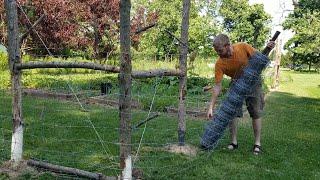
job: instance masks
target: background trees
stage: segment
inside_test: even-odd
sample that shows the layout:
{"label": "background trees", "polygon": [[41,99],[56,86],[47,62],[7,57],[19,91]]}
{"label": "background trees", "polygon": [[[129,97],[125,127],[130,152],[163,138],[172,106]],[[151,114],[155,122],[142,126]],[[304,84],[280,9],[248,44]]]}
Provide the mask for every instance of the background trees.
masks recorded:
{"label": "background trees", "polygon": [[[119,0],[74,0],[70,1],[62,0],[18,0],[19,6],[19,19],[22,33],[27,31],[31,23],[33,23],[43,15],[46,17],[35,27],[36,31],[31,33],[23,42],[23,50],[30,54],[44,55],[49,54],[41,41],[39,36],[53,54],[69,56],[83,56],[94,59],[103,59],[116,54],[119,49]],[[198,0],[192,0],[192,4],[190,18],[189,41],[189,51],[206,58],[214,55],[212,49],[212,39],[218,33],[225,32],[231,35],[231,39],[235,42],[240,41],[245,41],[251,44],[259,49],[265,42],[270,30],[268,24],[270,20],[270,16],[265,13],[262,5],[256,5],[250,6],[247,0],[241,0],[241,2],[234,0],[225,0],[221,1],[211,0],[202,1]],[[180,37],[180,28],[182,13],[182,0],[132,0],[131,25],[131,34],[132,46],[135,50],[134,53],[139,53],[145,56],[147,55],[156,56],[160,59],[164,59],[167,55],[177,56],[179,42],[176,37]],[[6,41],[6,28],[3,8],[3,4],[0,4],[1,19],[0,28],[0,40],[3,45]]]}
{"label": "background trees", "polygon": [[250,6],[247,0],[222,0],[221,9],[220,7],[219,13],[222,18],[222,22],[223,28],[230,34],[232,41],[239,42],[243,41],[247,42],[251,44],[256,48],[260,48],[264,45],[267,38],[270,32],[270,28],[271,16],[266,13],[263,8],[263,4],[257,4]]}
{"label": "background trees", "polygon": [[317,0],[300,0],[293,11],[286,20],[283,25],[285,29],[290,29],[294,32],[294,36],[285,44],[285,48],[290,52],[293,66],[300,66],[304,64],[308,65],[310,71],[313,64],[317,68],[319,67],[320,59],[320,2]]}
{"label": "background trees", "polygon": [[[152,29],[144,34],[141,39],[141,44],[139,47],[139,51],[142,51],[148,54],[155,54],[160,57],[164,57],[166,55],[176,55],[178,51],[178,46],[179,42],[175,38],[180,36],[181,29],[182,5],[182,1],[178,0],[168,0],[146,1],[143,0],[135,2],[141,3],[145,7],[147,12],[156,12],[159,18],[157,22],[157,27]],[[203,55],[208,55],[212,53],[211,48],[210,36],[215,35],[220,29],[217,24],[215,18],[216,17],[211,16],[212,14],[207,10],[215,6],[215,1],[199,1],[193,0],[191,4],[190,17],[189,40],[189,45],[190,51],[196,51]],[[171,36],[170,33],[174,35],[176,37]]]}

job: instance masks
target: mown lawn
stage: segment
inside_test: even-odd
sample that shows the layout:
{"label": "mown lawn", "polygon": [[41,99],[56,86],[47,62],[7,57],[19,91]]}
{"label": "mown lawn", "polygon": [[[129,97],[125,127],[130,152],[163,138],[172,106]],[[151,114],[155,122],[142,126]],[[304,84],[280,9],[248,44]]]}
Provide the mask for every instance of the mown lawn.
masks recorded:
{"label": "mown lawn", "polygon": [[[200,152],[194,157],[178,154],[174,154],[164,151],[163,146],[177,142],[177,117],[163,114],[146,125],[132,131],[134,167],[142,169],[145,179],[320,179],[320,156],[318,152],[320,148],[320,125],[319,121],[320,107],[320,74],[298,73],[284,70],[281,75],[281,82],[279,91],[269,93],[267,100],[263,124],[262,144],[264,152],[259,156],[254,156],[251,152],[253,144],[253,135],[251,125],[251,121],[247,118],[242,119],[239,124],[239,149],[231,152],[224,148],[229,141],[227,135],[221,140],[217,149],[211,152]],[[118,163],[118,113],[117,109],[105,107],[85,105],[86,112],[76,103],[53,100],[24,97],[24,115],[26,123],[24,154],[25,159],[34,158],[58,164],[106,174],[110,176],[119,174]],[[5,92],[1,90],[0,95],[1,138],[0,145],[0,158],[1,162],[9,160],[11,135],[10,98]],[[197,148],[206,121],[187,119],[187,143]],[[27,179],[56,179],[56,176],[49,174],[35,175],[27,172],[22,178]],[[147,117],[148,111],[134,111],[132,124],[136,124]],[[164,98],[160,95],[156,98]]]}

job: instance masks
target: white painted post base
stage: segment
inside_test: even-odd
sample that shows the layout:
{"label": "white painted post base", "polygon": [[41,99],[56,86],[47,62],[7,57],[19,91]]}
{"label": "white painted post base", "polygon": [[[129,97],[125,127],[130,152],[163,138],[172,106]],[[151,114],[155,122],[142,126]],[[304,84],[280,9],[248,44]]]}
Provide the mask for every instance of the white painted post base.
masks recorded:
{"label": "white painted post base", "polygon": [[23,144],[23,127],[21,124],[15,131],[12,136],[11,153],[11,161],[15,162],[13,163],[19,163],[21,159],[22,161]]}
{"label": "white painted post base", "polygon": [[128,156],[125,161],[125,165],[126,165],[122,172],[122,174],[123,180],[132,180],[132,161],[131,156]]}

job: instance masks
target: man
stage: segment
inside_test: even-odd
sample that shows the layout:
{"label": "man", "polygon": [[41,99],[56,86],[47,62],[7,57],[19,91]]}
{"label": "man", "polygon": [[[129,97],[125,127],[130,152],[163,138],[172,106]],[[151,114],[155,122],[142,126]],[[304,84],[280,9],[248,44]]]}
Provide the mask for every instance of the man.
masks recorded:
{"label": "man", "polygon": [[[238,43],[231,45],[228,35],[220,34],[214,39],[213,45],[214,49],[217,53],[219,57],[215,65],[215,85],[213,89],[211,101],[208,110],[207,115],[208,119],[212,119],[217,98],[221,91],[222,87],[221,83],[224,74],[232,78],[232,82],[236,81],[241,75],[243,68],[247,65],[248,61],[255,51],[256,51],[253,47],[246,43]],[[261,78],[257,76],[257,84],[253,89],[252,93],[248,94],[245,99],[248,111],[252,120],[254,135],[255,140],[253,148],[253,154],[258,155],[261,151],[261,144],[260,140],[261,132],[261,114],[263,109],[264,103],[262,88]],[[233,119],[229,124],[231,136],[231,142],[228,146],[228,149],[233,150],[238,148],[237,135],[237,120]],[[242,108],[237,109],[237,117],[243,117]],[[275,45],[275,41],[270,41],[267,46],[272,49]]]}

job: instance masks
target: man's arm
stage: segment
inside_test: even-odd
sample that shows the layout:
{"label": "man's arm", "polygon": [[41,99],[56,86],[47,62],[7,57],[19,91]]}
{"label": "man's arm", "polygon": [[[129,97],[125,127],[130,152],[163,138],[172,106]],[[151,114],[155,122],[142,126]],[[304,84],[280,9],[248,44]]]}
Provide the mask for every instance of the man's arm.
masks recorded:
{"label": "man's arm", "polygon": [[214,87],[212,92],[212,96],[209,106],[207,114],[207,118],[210,119],[214,116],[213,115],[214,110],[213,110],[216,104],[217,97],[218,97],[221,91],[222,87],[221,81],[220,83],[216,83]]}

